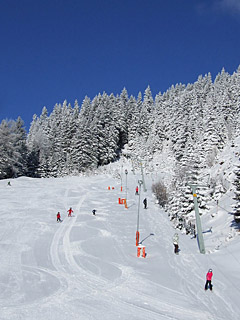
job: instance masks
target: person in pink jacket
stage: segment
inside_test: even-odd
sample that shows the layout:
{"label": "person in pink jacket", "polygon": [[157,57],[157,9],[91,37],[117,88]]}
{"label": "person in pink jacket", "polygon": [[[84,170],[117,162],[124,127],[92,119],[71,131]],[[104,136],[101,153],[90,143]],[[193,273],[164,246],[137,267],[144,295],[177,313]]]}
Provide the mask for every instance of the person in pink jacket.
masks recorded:
{"label": "person in pink jacket", "polygon": [[207,288],[209,287],[212,292],[212,282],[211,284],[212,276],[213,276],[212,269],[209,269],[207,273],[206,278],[205,290],[209,289]]}

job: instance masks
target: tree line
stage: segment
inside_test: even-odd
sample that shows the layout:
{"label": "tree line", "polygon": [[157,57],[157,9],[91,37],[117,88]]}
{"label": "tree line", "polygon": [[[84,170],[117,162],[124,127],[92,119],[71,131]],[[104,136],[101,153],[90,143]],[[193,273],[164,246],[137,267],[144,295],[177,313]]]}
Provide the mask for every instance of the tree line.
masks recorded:
{"label": "tree line", "polygon": [[[57,177],[91,170],[117,160],[122,156],[132,159],[142,158],[151,167],[151,161],[155,155],[166,152],[169,160],[172,164],[173,177],[171,181],[171,190],[176,190],[168,198],[168,205],[173,219],[179,209],[179,204],[176,208],[176,197],[183,213],[192,211],[193,205],[190,199],[191,195],[190,191],[182,192],[189,177],[196,182],[202,169],[212,166],[218,153],[227,143],[240,134],[240,67],[231,75],[223,69],[213,81],[210,73],[204,76],[199,76],[196,82],[188,85],[180,84],[173,86],[163,93],[159,93],[153,98],[149,85],[143,95],[139,93],[137,97],[129,96],[125,88],[117,95],[102,93],[91,100],[86,96],[80,107],[76,99],[74,107],[65,101],[61,104],[56,104],[49,115],[45,106],[40,116],[34,115],[28,134],[24,128],[24,124],[20,117],[15,121],[3,120],[0,125],[0,179],[15,177],[22,175],[33,177]],[[188,194],[189,202],[182,201]],[[201,203],[203,209],[206,203]]]}

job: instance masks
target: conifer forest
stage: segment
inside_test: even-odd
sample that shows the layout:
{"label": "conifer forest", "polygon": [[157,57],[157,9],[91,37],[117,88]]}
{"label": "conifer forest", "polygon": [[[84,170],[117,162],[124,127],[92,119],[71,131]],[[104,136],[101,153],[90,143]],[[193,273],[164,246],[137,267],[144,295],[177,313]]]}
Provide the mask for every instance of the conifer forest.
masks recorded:
{"label": "conifer forest", "polygon": [[[171,212],[171,219],[175,217],[176,208],[182,207],[182,214],[192,211],[193,203],[182,199],[191,196],[191,189],[183,193],[181,188],[186,188],[186,183],[189,178],[193,181],[198,181],[199,175],[212,166],[218,154],[227,143],[232,143],[235,138],[240,135],[240,67],[231,75],[223,69],[213,81],[210,73],[204,76],[199,76],[196,82],[192,84],[178,84],[153,97],[149,86],[144,93],[139,93],[137,97],[129,96],[125,87],[119,95],[102,93],[97,95],[92,101],[86,96],[80,107],[76,99],[74,107],[65,101],[61,104],[56,104],[49,115],[45,106],[40,116],[34,115],[29,131],[25,130],[23,121],[20,117],[16,120],[2,120],[0,127],[0,179],[4,179],[22,176],[36,177],[59,177],[92,171],[104,165],[117,161],[120,157],[124,157],[134,164],[140,159],[148,171],[154,170],[153,165],[153,160],[165,153],[167,162],[172,164],[172,178],[168,186],[163,185],[163,190],[166,186],[168,195],[163,205],[167,205]],[[239,190],[239,166],[236,175],[236,185]],[[208,207],[204,200],[201,204],[203,209]],[[240,197],[237,191],[236,198]]]}

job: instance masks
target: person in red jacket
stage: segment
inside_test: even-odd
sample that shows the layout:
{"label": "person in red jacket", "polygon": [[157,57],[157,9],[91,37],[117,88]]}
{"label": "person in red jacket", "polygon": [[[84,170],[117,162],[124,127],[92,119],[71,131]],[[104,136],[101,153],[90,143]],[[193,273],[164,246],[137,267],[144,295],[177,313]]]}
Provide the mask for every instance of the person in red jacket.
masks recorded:
{"label": "person in red jacket", "polygon": [[62,222],[60,214],[60,212],[58,212],[57,215],[57,222]]}
{"label": "person in red jacket", "polygon": [[72,208],[70,206],[70,209],[68,211],[68,217],[71,217],[73,212]]}
{"label": "person in red jacket", "polygon": [[212,282],[211,284],[212,276],[213,276],[212,269],[209,269],[207,273],[206,278],[205,290],[209,289],[207,288],[209,287],[212,292]]}
{"label": "person in red jacket", "polygon": [[137,185],[136,189],[135,194],[138,195],[139,190]]}

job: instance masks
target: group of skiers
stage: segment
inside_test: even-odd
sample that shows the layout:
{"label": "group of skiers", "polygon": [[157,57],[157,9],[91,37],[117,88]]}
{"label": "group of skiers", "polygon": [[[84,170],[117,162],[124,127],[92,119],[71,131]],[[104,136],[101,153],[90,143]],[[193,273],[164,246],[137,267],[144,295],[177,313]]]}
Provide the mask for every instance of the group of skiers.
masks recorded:
{"label": "group of skiers", "polygon": [[[205,292],[208,288],[212,291],[212,282],[211,284],[212,276],[213,276],[212,269],[209,269],[206,276]],[[175,233],[173,237],[174,252],[175,254],[179,254],[180,249],[179,248],[179,237],[178,233]],[[72,217],[72,213],[73,213],[72,207],[69,207],[71,208],[67,211],[68,213],[68,217]],[[60,212],[58,212],[57,215],[57,222],[62,222]],[[143,201],[144,209],[147,209],[147,200],[146,197]],[[139,190],[137,185],[135,194],[138,195],[139,195]],[[96,215],[96,209],[93,209],[92,211],[93,215]]]}
{"label": "group of skiers", "polygon": [[[59,211],[57,214],[57,222],[62,222],[61,215]],[[72,217],[72,213],[73,213],[72,207],[69,207],[71,208],[67,211],[68,213],[68,217]]]}
{"label": "group of skiers", "polygon": [[[75,212],[71,209],[73,208],[71,206],[70,209],[66,212],[68,212],[68,217],[72,217],[72,213]],[[61,215],[59,211],[57,214],[57,222],[62,222]],[[92,212],[94,216],[96,215],[96,211],[98,210],[94,209],[93,208]]]}
{"label": "group of skiers", "polygon": [[[210,291],[212,291],[212,282],[211,282],[213,274],[212,269],[209,269],[206,275],[205,291],[208,290],[209,287]],[[179,237],[178,233],[175,233],[173,237],[174,252],[175,254],[179,254]]]}

